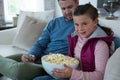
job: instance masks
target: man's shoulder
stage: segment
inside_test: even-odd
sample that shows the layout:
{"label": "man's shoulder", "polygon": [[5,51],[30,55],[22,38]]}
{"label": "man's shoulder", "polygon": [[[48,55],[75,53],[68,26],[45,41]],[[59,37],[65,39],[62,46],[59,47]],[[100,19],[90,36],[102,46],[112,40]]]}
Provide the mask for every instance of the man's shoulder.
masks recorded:
{"label": "man's shoulder", "polygon": [[64,22],[64,17],[62,15],[61,17],[57,17],[52,19],[50,22],[52,24],[58,23],[56,24],[63,22]]}

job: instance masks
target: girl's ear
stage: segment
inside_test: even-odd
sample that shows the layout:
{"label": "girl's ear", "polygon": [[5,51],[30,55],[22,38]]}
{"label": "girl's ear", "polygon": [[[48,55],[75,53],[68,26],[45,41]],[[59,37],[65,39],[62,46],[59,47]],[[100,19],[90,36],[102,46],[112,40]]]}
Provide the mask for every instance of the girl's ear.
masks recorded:
{"label": "girl's ear", "polygon": [[97,26],[98,23],[98,19],[97,17],[94,21]]}

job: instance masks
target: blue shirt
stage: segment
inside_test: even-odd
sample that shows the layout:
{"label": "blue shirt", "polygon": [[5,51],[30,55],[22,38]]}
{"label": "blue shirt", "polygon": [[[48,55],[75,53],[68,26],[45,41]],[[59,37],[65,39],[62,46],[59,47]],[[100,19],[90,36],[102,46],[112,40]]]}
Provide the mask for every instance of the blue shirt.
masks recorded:
{"label": "blue shirt", "polygon": [[67,36],[73,32],[74,32],[74,25],[73,20],[65,20],[65,18],[63,17],[58,17],[60,18],[56,18],[52,20],[47,24],[42,33],[42,34],[32,47],[29,52],[29,53],[34,55],[38,58],[37,59],[42,57],[44,55],[49,54],[49,52],[56,53],[61,53],[66,55],[68,52],[68,41]]}

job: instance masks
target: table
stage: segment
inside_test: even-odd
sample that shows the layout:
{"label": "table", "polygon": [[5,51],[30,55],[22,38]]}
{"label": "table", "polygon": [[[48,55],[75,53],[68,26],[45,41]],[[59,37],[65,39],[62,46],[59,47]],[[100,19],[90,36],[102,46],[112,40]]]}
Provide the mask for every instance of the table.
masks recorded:
{"label": "table", "polygon": [[14,28],[16,27],[12,24],[8,24],[6,25],[5,25],[1,27],[0,26],[0,30],[4,30]]}

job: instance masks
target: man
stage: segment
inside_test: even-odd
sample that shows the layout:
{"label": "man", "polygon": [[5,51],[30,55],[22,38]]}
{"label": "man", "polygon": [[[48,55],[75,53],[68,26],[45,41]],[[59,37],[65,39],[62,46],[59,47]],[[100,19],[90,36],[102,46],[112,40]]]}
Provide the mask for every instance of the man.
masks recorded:
{"label": "man", "polygon": [[34,60],[39,59],[44,55],[51,53],[49,52],[54,53],[61,53],[66,55],[68,50],[68,43],[67,38],[68,34],[72,33],[74,30],[74,24],[72,18],[72,13],[75,7],[78,6],[79,2],[78,0],[58,0],[59,5],[62,11],[63,15],[64,16],[56,18],[52,20],[51,20],[44,30],[42,34],[38,40],[32,47],[29,52],[31,54],[30,58],[31,56],[31,59],[29,59],[25,56],[23,54],[22,59],[23,62],[28,62],[26,61],[32,60],[34,63]]}
{"label": "man", "polygon": [[[63,15],[64,16],[60,17],[54,19],[49,22],[43,31],[42,35],[41,35],[37,41],[32,47],[29,52],[30,56],[25,56],[24,54],[21,58],[21,59],[23,62],[19,62],[15,61],[15,58],[14,61],[12,57],[11,57],[4,59],[3,63],[5,66],[7,66],[7,64],[4,64],[5,63],[13,64],[12,68],[10,68],[4,67],[4,70],[1,71],[2,74],[11,78],[15,80],[32,80],[34,77],[39,76],[46,74],[44,71],[44,70],[40,64],[33,64],[33,62],[36,63],[36,61],[41,59],[42,56],[51,53],[61,53],[66,55],[68,51],[68,43],[67,36],[74,31],[74,24],[72,18],[72,13],[75,7],[77,7],[79,4],[79,0],[58,0],[59,5],[62,11]],[[18,74],[16,74],[16,71],[19,71]],[[33,61],[32,62],[32,63],[29,62]],[[23,63],[24,61],[26,63]],[[19,54],[18,56],[20,56]],[[9,59],[10,58],[12,59]],[[5,70],[7,71],[4,71]]]}

